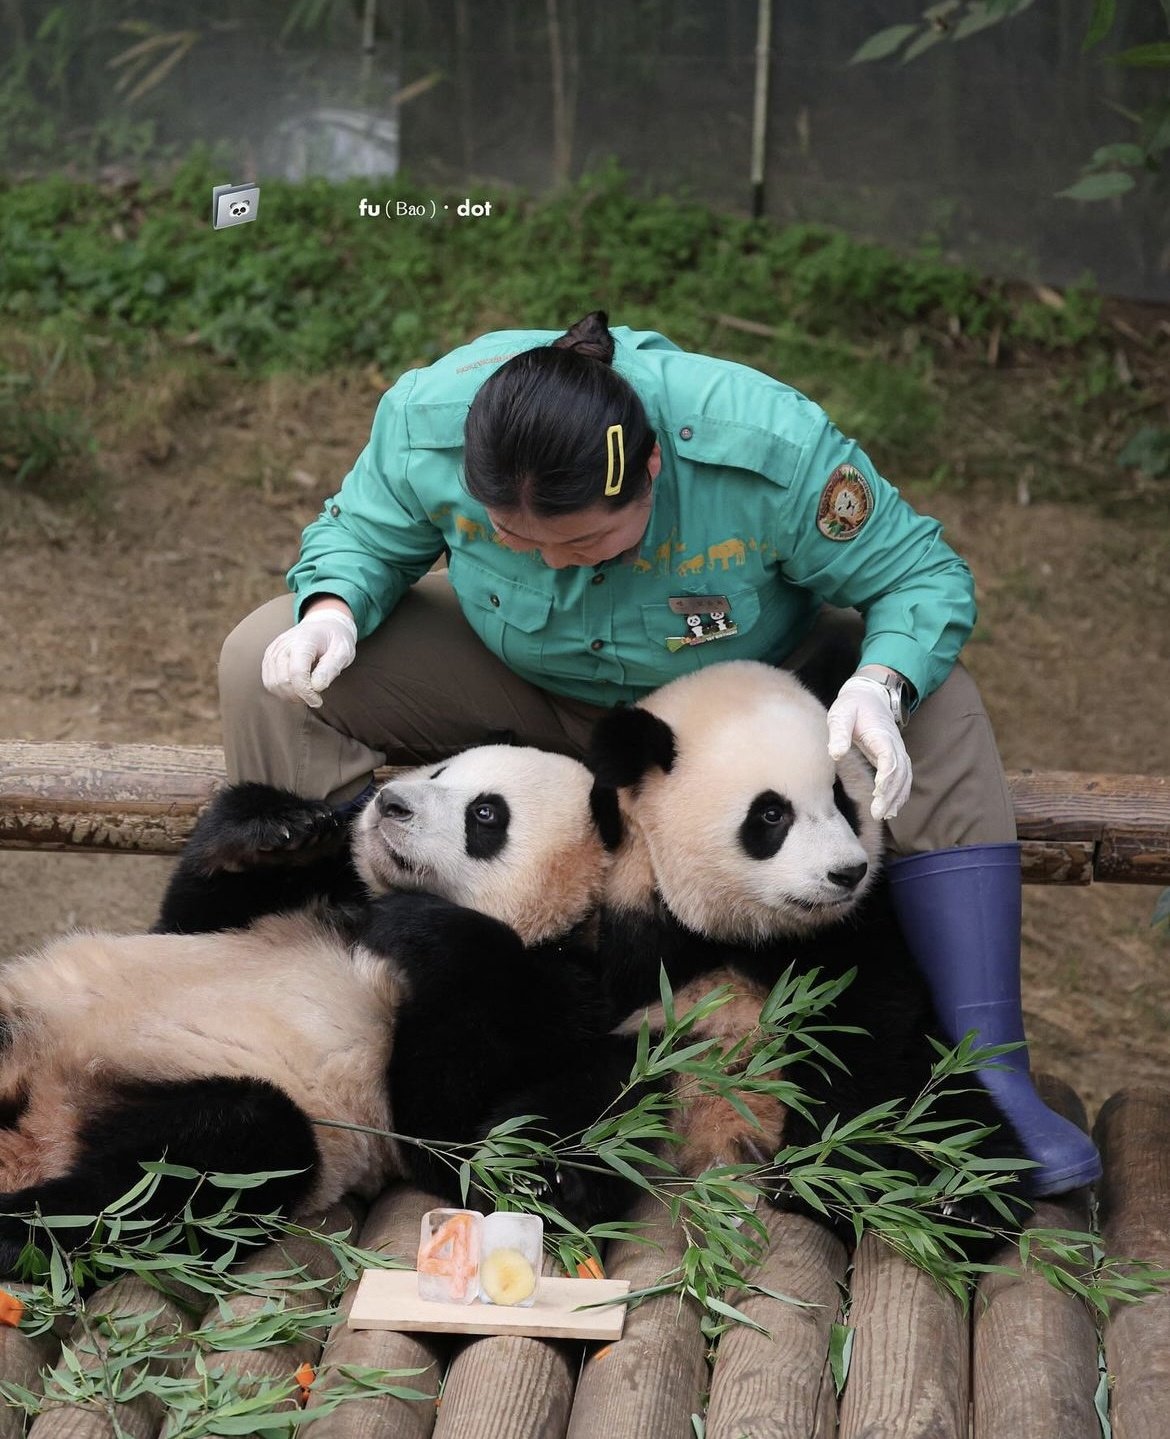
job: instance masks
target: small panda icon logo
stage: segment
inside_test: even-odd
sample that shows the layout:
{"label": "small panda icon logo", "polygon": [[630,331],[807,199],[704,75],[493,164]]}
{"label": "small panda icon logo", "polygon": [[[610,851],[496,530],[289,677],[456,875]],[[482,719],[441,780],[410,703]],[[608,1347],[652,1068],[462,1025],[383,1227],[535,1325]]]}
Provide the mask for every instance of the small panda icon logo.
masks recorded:
{"label": "small panda icon logo", "polygon": [[212,224],[216,229],[253,222],[259,217],[260,187],[254,183],[239,184],[225,184],[214,187],[212,193]]}

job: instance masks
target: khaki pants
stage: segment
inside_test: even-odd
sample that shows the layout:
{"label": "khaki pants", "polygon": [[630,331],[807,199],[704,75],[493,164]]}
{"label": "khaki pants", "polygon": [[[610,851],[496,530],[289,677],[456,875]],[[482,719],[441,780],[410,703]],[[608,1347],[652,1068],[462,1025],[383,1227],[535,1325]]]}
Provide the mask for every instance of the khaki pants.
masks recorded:
{"label": "khaki pants", "polygon": [[[267,603],[244,620],[225,641],[220,662],[221,705],[228,779],[265,781],[310,797],[342,802],[363,790],[375,766],[424,764],[495,736],[576,756],[584,755],[593,724],[604,708],[542,691],[516,675],[484,647],[465,621],[444,573],[434,572],[414,585],[381,628],[360,643],[355,661],[325,690],[320,710],[278,699],[265,692],[260,679],[261,657],[270,641],[294,623],[291,595]],[[1014,840],[1013,808],[989,721],[971,676],[958,664],[943,685],[919,706],[903,733],[915,774],[910,800],[889,827],[893,854],[911,854],[960,845]],[[831,641],[857,652],[864,628],[855,612],[825,610],[812,633],[784,663],[796,669],[819,645]]]}

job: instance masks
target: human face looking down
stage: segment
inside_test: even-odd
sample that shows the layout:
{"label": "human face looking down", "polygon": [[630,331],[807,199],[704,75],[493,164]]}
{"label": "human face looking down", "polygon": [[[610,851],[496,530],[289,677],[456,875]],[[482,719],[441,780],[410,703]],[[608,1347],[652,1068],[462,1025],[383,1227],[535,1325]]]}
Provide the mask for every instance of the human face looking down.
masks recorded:
{"label": "human face looking down", "polygon": [[[546,565],[555,569],[595,565],[616,558],[637,547],[646,531],[652,507],[652,487],[643,497],[617,510],[603,499],[583,509],[555,516],[539,515],[524,509],[505,511],[488,510],[488,516],[498,539],[506,548],[520,552],[538,551]],[[652,484],[661,468],[660,449],[656,444],[647,462],[647,474]]]}

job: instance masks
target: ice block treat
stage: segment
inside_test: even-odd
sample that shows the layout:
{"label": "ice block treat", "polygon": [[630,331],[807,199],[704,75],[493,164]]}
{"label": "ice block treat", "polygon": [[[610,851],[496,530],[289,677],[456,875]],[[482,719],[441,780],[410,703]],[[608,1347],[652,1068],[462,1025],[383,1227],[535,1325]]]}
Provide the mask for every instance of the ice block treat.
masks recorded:
{"label": "ice block treat", "polygon": [[484,1216],[476,1210],[435,1209],[426,1212],[422,1218],[417,1265],[419,1298],[423,1300],[469,1304],[478,1299],[484,1223]]}
{"label": "ice block treat", "polygon": [[479,1280],[479,1292],[484,1301],[498,1305],[529,1307],[536,1297],[542,1258],[543,1226],[539,1216],[496,1212],[484,1219]]}

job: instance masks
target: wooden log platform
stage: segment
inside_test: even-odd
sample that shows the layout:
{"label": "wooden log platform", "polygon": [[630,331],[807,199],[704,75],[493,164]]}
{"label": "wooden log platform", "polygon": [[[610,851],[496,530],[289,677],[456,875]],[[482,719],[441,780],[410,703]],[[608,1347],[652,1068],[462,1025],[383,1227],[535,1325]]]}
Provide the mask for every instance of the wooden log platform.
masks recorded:
{"label": "wooden log platform", "polygon": [[[0,848],[116,852],[161,855],[177,853],[216,788],[224,782],[223,753],[218,747],[19,741],[0,742]],[[1087,885],[1094,881],[1170,885],[1170,777],[1024,771],[1009,774],[1022,850],[1024,880],[1037,883]]]}
{"label": "wooden log platform", "polygon": [[[697,1308],[660,1295],[630,1313],[622,1340],[606,1345],[505,1337],[474,1339],[336,1328],[324,1342],[233,1356],[234,1367],[269,1378],[308,1358],[322,1370],[309,1407],[325,1401],[334,1365],[425,1371],[413,1384],[430,1398],[410,1402],[385,1396],[346,1405],[314,1422],[314,1433],[392,1439],[877,1439],[1098,1439],[1098,1409],[1107,1402],[1114,1439],[1164,1439],[1170,1429],[1170,1291],[1133,1306],[1120,1306],[1099,1326],[1083,1301],[1057,1291],[1004,1254],[1005,1271],[985,1276],[967,1311],[908,1265],[868,1238],[852,1258],[817,1223],[767,1212],[770,1245],[755,1276],[767,1289],[803,1302],[733,1292],[727,1296],[767,1332],[732,1327],[714,1344],[703,1335]],[[223,777],[222,751],[212,747],[0,742],[0,849],[176,854]],[[1009,775],[1021,840],[1023,877],[1033,883],[1170,883],[1170,781],[1166,777],[1017,772]],[[1107,1101],[1094,1124],[1106,1171],[1097,1196],[1105,1252],[1170,1267],[1170,1074],[1165,1088],[1126,1090]],[[134,1401],[114,1417],[63,1405],[24,1427],[17,1409],[0,1404],[0,1436],[130,1435],[162,1439],[162,1420],[151,1404]],[[434,1199],[396,1186],[370,1208],[359,1242],[409,1256],[420,1214]],[[661,1213],[646,1205],[655,1245],[613,1244],[606,1256],[607,1273],[646,1286],[676,1262],[680,1239]],[[60,1363],[61,1335],[31,1340],[18,1331],[0,1329],[0,1378],[37,1389],[39,1372]],[[1083,1191],[1039,1204],[1035,1224],[1048,1228],[1084,1228],[1090,1199]],[[152,1313],[152,1323],[184,1321],[125,1281],[110,1293],[112,1311]],[[841,1393],[834,1386],[828,1350],[835,1322],[853,1331],[852,1361]],[[1083,1124],[1084,1112],[1071,1092],[1049,1086],[1048,1099]]]}
{"label": "wooden log platform", "polygon": [[[464,1340],[449,1336],[335,1329],[324,1341],[230,1356],[238,1373],[287,1376],[305,1358],[319,1367],[309,1407],[322,1403],[336,1365],[423,1370],[411,1383],[425,1397],[410,1401],[386,1396],[352,1402],[314,1422],[314,1433],[383,1439],[763,1439],[1099,1439],[1098,1403],[1108,1402],[1114,1439],[1165,1439],[1170,1411],[1170,1291],[1116,1311],[1098,1327],[1087,1305],[1020,1267],[1013,1246],[996,1258],[1003,1269],[985,1276],[967,1309],[868,1236],[848,1267],[842,1245],[811,1220],[766,1212],[770,1244],[753,1279],[800,1304],[762,1295],[729,1294],[767,1333],[733,1326],[713,1344],[702,1334],[698,1310],[664,1295],[630,1313],[622,1339],[608,1345],[500,1337]],[[1106,1169],[1099,1196],[1105,1252],[1170,1267],[1170,1091],[1170,1087],[1127,1090],[1107,1101],[1094,1126]],[[362,1245],[409,1257],[421,1214],[434,1197],[397,1185],[371,1207],[359,1233]],[[650,1223],[654,1245],[614,1243],[606,1256],[607,1273],[646,1285],[674,1265],[681,1241],[660,1210],[648,1201],[638,1215]],[[35,1387],[37,1369],[58,1363],[57,1339],[27,1340],[15,1330],[0,1331],[0,1377]],[[42,1415],[28,1431],[32,1436],[113,1434],[107,1416],[66,1405]],[[1090,1197],[1082,1191],[1040,1202],[1034,1224],[1054,1229],[1085,1228]],[[153,1292],[125,1279],[109,1291],[112,1310],[150,1314],[152,1324],[176,1322]],[[134,1401],[117,1414],[121,1433],[163,1439],[160,1416],[149,1404]],[[830,1331],[842,1321],[853,1331],[852,1356],[839,1397],[830,1371]],[[1040,1079],[1049,1102],[1083,1124],[1084,1112],[1068,1088]],[[0,1433],[22,1433],[16,1411],[0,1408]],[[260,1268],[280,1267],[268,1253],[251,1261]],[[322,1262],[307,1253],[299,1257],[315,1272]]]}

